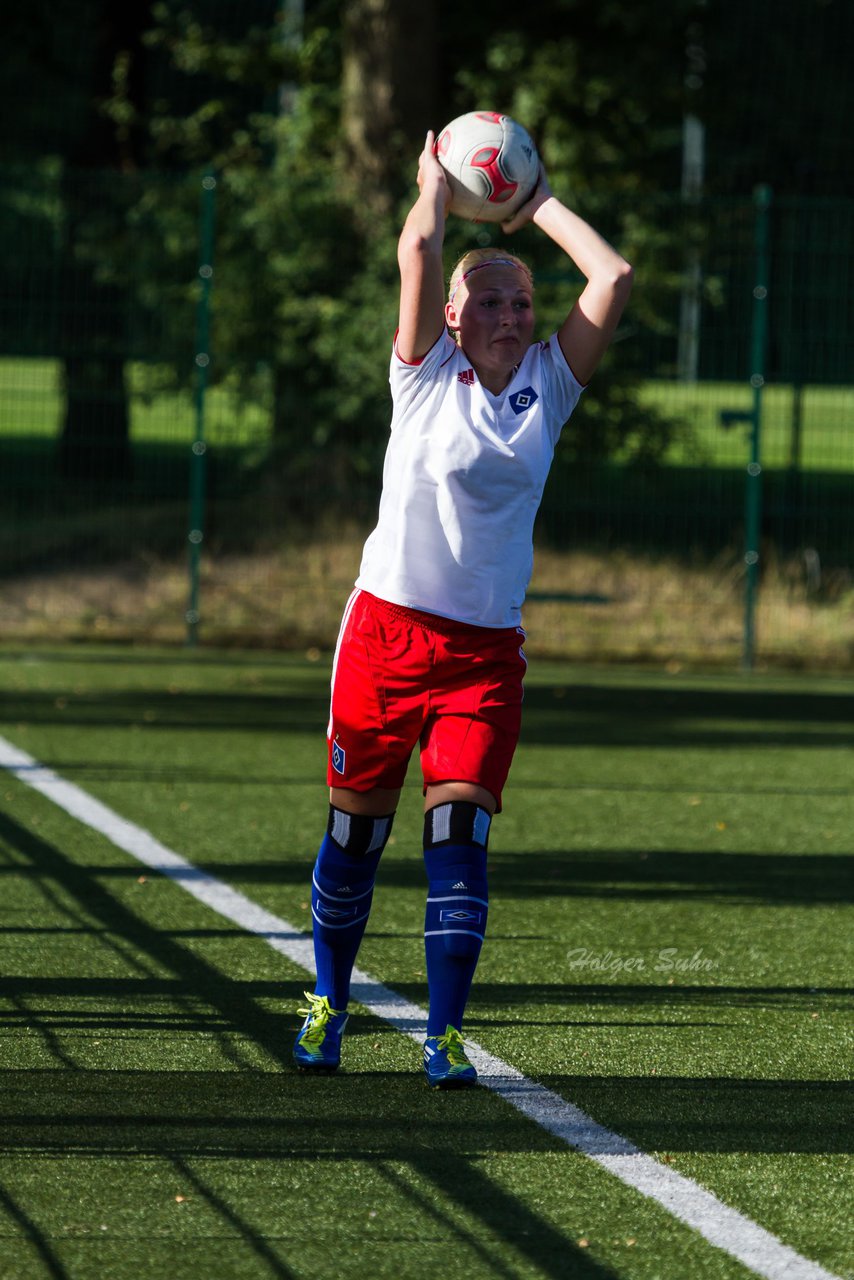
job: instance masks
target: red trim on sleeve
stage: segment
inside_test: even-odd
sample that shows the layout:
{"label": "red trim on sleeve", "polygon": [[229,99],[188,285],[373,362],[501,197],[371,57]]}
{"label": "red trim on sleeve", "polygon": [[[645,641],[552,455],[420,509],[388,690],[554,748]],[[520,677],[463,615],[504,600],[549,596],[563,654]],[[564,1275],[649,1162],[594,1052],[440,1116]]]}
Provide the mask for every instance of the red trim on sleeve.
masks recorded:
{"label": "red trim on sleeve", "polygon": [[399,328],[395,330],[393,345],[394,354],[399,361],[409,367],[417,367],[422,363],[425,358],[427,353],[423,356],[413,361],[405,361],[400,355],[397,348],[397,340],[399,332]]}

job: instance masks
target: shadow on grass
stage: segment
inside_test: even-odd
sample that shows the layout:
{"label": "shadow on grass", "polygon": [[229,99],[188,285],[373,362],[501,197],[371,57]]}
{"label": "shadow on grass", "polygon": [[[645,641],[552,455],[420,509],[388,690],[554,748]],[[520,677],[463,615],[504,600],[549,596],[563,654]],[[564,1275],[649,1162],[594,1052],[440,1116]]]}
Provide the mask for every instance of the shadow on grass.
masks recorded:
{"label": "shadow on grass", "polygon": [[[666,686],[639,684],[570,684],[556,688],[530,683],[526,687],[522,743],[562,746],[614,746],[705,747],[746,745],[820,746],[848,744],[854,736],[854,696],[826,691],[717,687]],[[254,694],[216,690],[208,692],[124,691],[64,695],[58,701],[57,692],[11,691],[3,698],[4,723],[122,726],[145,723],[163,727],[232,731],[266,729],[324,734],[328,715],[328,670],[314,666],[287,666],[288,688]]]}
{"label": "shadow on grass", "polygon": [[[565,1150],[563,1143],[507,1108],[484,1087],[451,1096],[426,1089],[421,1074],[343,1068],[337,1075],[315,1079],[295,1072],[231,1071],[13,1070],[2,1072],[0,1149],[148,1154],[190,1157],[279,1158],[315,1160],[401,1160],[428,1167],[433,1158],[447,1170],[447,1142],[453,1141],[454,1160],[473,1160],[491,1155]],[[646,1151],[850,1153],[854,1148],[851,1090],[846,1082],[667,1077],[554,1075],[539,1081]],[[396,1035],[391,1029],[366,1025],[365,1035]]]}
{"label": "shadow on grass", "polygon": [[[556,850],[518,853],[494,852],[489,857],[491,885],[495,898],[590,898],[635,901],[682,901],[726,905],[842,904],[854,901],[854,855],[698,852],[673,850],[641,852]],[[245,890],[256,886],[309,888],[313,855],[258,861],[196,858],[196,868]],[[420,849],[414,847],[410,856],[386,853],[378,869],[377,892],[381,894],[397,889],[426,891],[427,884]],[[137,879],[141,871],[136,863],[74,864],[81,873],[119,881]],[[17,865],[0,866],[0,875],[23,873]],[[224,936],[239,930],[225,924],[211,932]]]}
{"label": "shadow on grass", "polygon": [[329,687],[327,678],[325,693],[312,694],[282,693],[267,688],[256,694],[216,691],[167,693],[159,691],[109,691],[102,694],[57,695],[55,690],[48,694],[11,692],[3,697],[2,716],[7,724],[58,725],[80,727],[130,727],[134,725],[228,733],[246,731],[316,732],[322,740],[328,718]]}
{"label": "shadow on grass", "polygon": [[[452,1241],[492,1257],[490,1235],[527,1257],[550,1276],[606,1277],[613,1273],[579,1251],[572,1236],[584,1228],[580,1220],[563,1231],[484,1170],[484,1160],[505,1154],[561,1151],[561,1144],[501,1106],[485,1089],[450,1097],[428,1092],[420,1081],[388,1072],[351,1073],[321,1080],[262,1072],[42,1072],[7,1072],[0,1107],[5,1151],[95,1157],[149,1156],[171,1160],[187,1185],[278,1275],[290,1274],[281,1258],[282,1242],[266,1239],[248,1223],[211,1168],[210,1160],[251,1162],[263,1185],[265,1161],[304,1162],[307,1174],[323,1165],[340,1166],[342,1182],[355,1164],[388,1183],[389,1197],[382,1205],[387,1224],[401,1198],[411,1203],[426,1224]],[[741,1081],[616,1077],[595,1080],[561,1075],[543,1083],[644,1148],[676,1156],[701,1152],[850,1152],[852,1144],[844,1126],[845,1085],[826,1082]],[[38,1241],[38,1227],[21,1208],[17,1219],[22,1230]],[[448,1144],[453,1143],[453,1212],[449,1212]]]}
{"label": "shadow on grass", "polygon": [[[154,1157],[171,1161],[191,1193],[200,1194],[230,1233],[237,1233],[274,1276],[292,1275],[283,1257],[288,1242],[264,1237],[248,1222],[209,1161],[251,1162],[263,1187],[265,1161],[286,1161],[291,1168],[303,1162],[308,1176],[324,1164],[341,1167],[340,1194],[346,1199],[346,1168],[360,1165],[388,1188],[382,1203],[385,1231],[394,1230],[395,1203],[404,1200],[422,1216],[424,1234],[477,1254],[495,1276],[517,1276],[517,1267],[496,1260],[494,1238],[526,1258],[548,1276],[606,1280],[616,1274],[583,1252],[569,1233],[582,1234],[581,1220],[563,1231],[482,1168],[484,1159],[496,1154],[564,1151],[561,1143],[507,1109],[485,1089],[449,1096],[428,1091],[419,1077],[375,1072],[311,1079],[292,1073],[233,1072],[57,1071],[4,1072],[0,1111],[2,1151],[80,1157]],[[49,1259],[49,1242],[25,1207],[16,1204],[15,1220],[45,1259]],[[318,1196],[328,1195],[328,1183],[320,1180]],[[67,1274],[55,1258],[53,1276]],[[453,1152],[453,1181],[449,1183],[449,1152]]]}
{"label": "shadow on grass", "polygon": [[[290,1073],[290,1043],[294,1028],[294,1013],[272,1013],[265,1005],[274,1000],[298,1000],[303,982],[238,981],[179,942],[168,928],[155,928],[100,885],[97,872],[77,865],[55,847],[5,815],[0,815],[0,838],[20,854],[43,883],[50,883],[53,909],[63,910],[73,931],[88,930],[98,941],[118,939],[127,964],[127,943],[156,966],[156,974],[143,970],[117,979],[72,975],[5,977],[4,995],[21,1006],[30,998],[55,999],[54,1008],[28,1014],[33,1021],[44,1020],[47,1044],[70,1026],[102,1030],[147,1030],[160,1035],[176,1030],[214,1033],[239,1032],[253,1039]],[[502,1007],[523,1005],[532,1010],[544,1006],[609,1002],[646,1010],[691,1002],[701,1011],[734,1004],[787,1005],[794,1001],[843,1000],[852,993],[844,988],[827,989],[683,984],[605,983],[477,985],[470,1010],[474,1026],[479,1007],[500,1012]],[[271,1099],[288,1086],[289,1075],[238,1072],[211,1075],[208,1090],[223,1090],[228,1099],[227,1114],[233,1106],[232,1091],[240,1080],[251,1079],[258,1090],[275,1080]],[[365,1017],[353,1025],[357,1035],[374,1035],[385,1025]],[[400,994],[416,1002],[424,999],[423,983],[397,985]],[[341,1088],[350,1088],[352,1102],[360,1085],[342,1080],[325,1081],[334,1097]],[[813,1098],[813,1085],[791,1082],[792,1097]],[[743,1097],[749,1098],[752,1090],[768,1097],[766,1083],[743,1081]],[[737,1081],[719,1083],[728,1108],[733,1106]],[[97,1073],[72,1071],[85,1095]],[[394,1107],[396,1090],[376,1090],[376,1073],[363,1078]],[[524,1143],[545,1141],[526,1123],[520,1131]],[[366,1123],[376,1128],[377,1109],[366,1103]],[[147,997],[148,1009],[142,1014],[131,1006],[142,997]],[[21,1016],[12,1010],[6,1017],[7,1025],[19,1025]],[[398,1085],[404,1098],[411,1098],[411,1081]],[[837,1086],[826,1086],[836,1114]],[[645,1090],[661,1091],[661,1082],[643,1082]],[[707,1081],[695,1083],[708,1091],[717,1085]],[[114,1007],[98,1011],[98,998]],[[807,1123],[805,1133],[825,1132]],[[169,1001],[166,1009],[157,1009],[156,1000]],[[43,1073],[24,1073],[36,1082]],[[297,1091],[292,1095],[296,1103],[305,1095]],[[206,1103],[217,1109],[213,1094]],[[227,925],[223,936],[237,932]],[[123,1087],[132,1088],[133,1075]]]}
{"label": "shadow on grass", "polygon": [[[41,883],[56,887],[52,908],[65,910],[69,930],[115,940],[139,956],[138,976],[120,979],[77,976],[18,978],[4,984],[13,1008],[6,1026],[18,1027],[24,1014],[41,1029],[55,1069],[2,1073],[0,1145],[9,1151],[165,1156],[187,1167],[195,1157],[404,1165],[416,1180],[401,1187],[398,1168],[384,1171],[390,1184],[451,1235],[459,1229],[440,1206],[448,1187],[448,1150],[454,1151],[456,1202],[471,1219],[553,1276],[606,1277],[612,1274],[578,1250],[571,1238],[485,1173],[478,1162],[487,1154],[564,1151],[562,1145],[483,1090],[448,1101],[426,1091],[419,1074],[352,1070],[330,1080],[307,1080],[292,1073],[289,1060],[295,1015],[269,1011],[271,1001],[298,1002],[303,982],[239,982],[192,951],[193,938],[238,935],[237,930],[155,928],[103,887],[103,876],[138,876],[136,866],[85,867],[7,817],[0,817],[0,837],[15,848]],[[644,1148],[665,1151],[850,1151],[840,1112],[848,1097],[834,1081],[650,1078],[627,1075],[600,1079],[569,1075],[549,1078],[546,1084]],[[854,698],[821,694],[646,689],[572,686],[560,693],[534,686],[527,693],[525,740],[554,746],[844,745],[843,727],[854,722]],[[495,854],[494,890],[518,897],[578,896],[781,904],[851,900],[851,857],[615,852],[582,855],[556,851],[531,855]],[[12,694],[3,706],[6,722],[93,726],[138,724],[217,731],[324,732],[328,693],[312,670],[313,688],[281,695],[108,693],[71,698],[58,708],[55,693]],[[607,1002],[647,1018],[689,1001],[701,1015],[732,1005],[801,1007],[818,999],[841,1004],[845,989],[605,984],[480,986],[472,1006],[472,1035],[476,1035],[477,1011]],[[219,1036],[226,1061],[234,1034],[254,1039],[283,1070],[179,1071],[82,1070],[67,1052],[67,1031],[87,1028],[119,1033],[150,1034],[153,1058],[174,1032]],[[273,1244],[260,1237],[214,1185],[195,1170],[199,1190],[230,1231],[239,1233],[273,1274],[291,1275]],[[232,883],[308,884],[308,864],[213,863],[204,868]],[[28,1207],[11,1203],[8,1210],[54,1276],[67,1275]],[[425,885],[417,851],[410,860],[386,858],[380,888]],[[371,1061],[364,1038],[396,1035],[373,1018],[353,1020],[352,1059]],[[163,777],[162,759],[131,774],[125,764],[95,766],[103,776]],[[186,777],[224,782],[195,767]],[[411,988],[411,999],[424,1000],[424,985]]]}
{"label": "shadow on grass", "polygon": [[568,897],[642,900],[686,900],[712,903],[761,905],[842,903],[854,901],[854,855],[699,852],[676,850],[571,852],[558,850],[533,853],[495,854],[493,884],[496,892],[515,897]]}
{"label": "shadow on grass", "polygon": [[854,1149],[854,1106],[848,1081],[667,1077],[575,1077],[562,1075],[542,1078],[541,1082],[592,1115],[601,1124],[627,1137],[643,1150],[665,1152],[851,1153]]}
{"label": "shadow on grass", "polygon": [[54,1280],[71,1280],[70,1274],[60,1262],[53,1249],[47,1236],[27,1211],[5,1187],[0,1186],[0,1208],[15,1225],[17,1229],[29,1243],[44,1269],[43,1274]]}
{"label": "shadow on grass", "polygon": [[[137,972],[125,980],[78,976],[19,978],[6,984],[6,995],[22,1009],[54,995],[51,1009],[27,1008],[30,1024],[42,1024],[56,1068],[4,1071],[0,1093],[0,1149],[15,1151],[104,1156],[147,1155],[168,1158],[187,1170],[195,1158],[355,1163],[381,1170],[391,1189],[404,1196],[451,1237],[477,1249],[477,1231],[487,1231],[549,1274],[604,1280],[614,1274],[578,1249],[573,1239],[483,1170],[482,1159],[491,1154],[563,1151],[562,1144],[482,1089],[451,1098],[426,1090],[417,1067],[409,1074],[357,1066],[383,1060],[372,1041],[391,1043],[396,1034],[371,1016],[355,1020],[350,1045],[351,1068],[332,1078],[307,1079],[291,1070],[288,1060],[294,1017],[270,1012],[263,1002],[297,995],[300,983],[238,982],[113,897],[90,871],[8,817],[0,816],[0,835],[56,893],[51,906],[64,909],[72,927],[116,939]],[[845,1087],[834,1082],[562,1076],[547,1079],[546,1084],[644,1148],[665,1151],[847,1151],[852,1148],[841,1118]],[[120,1032],[150,1032],[152,1057],[162,1052],[172,1031],[251,1036],[284,1070],[165,1071],[81,1069],[62,1047],[63,1031],[87,1025]],[[290,1275],[277,1243],[256,1232],[213,1179],[191,1169],[198,1190],[232,1233],[236,1232],[274,1275]],[[603,996],[602,987],[519,986],[480,988],[472,1012],[484,1001],[500,1011],[501,1003],[539,1004]],[[6,1207],[52,1276],[67,1275],[29,1206],[12,1200]],[[607,992],[613,998],[637,1007],[685,997],[685,990],[625,985]],[[769,996],[764,989],[694,987],[689,994],[699,1004]],[[132,1004],[140,999],[185,1002],[186,1016],[140,1014]],[[447,1211],[449,1149],[454,1152],[453,1216]],[[129,1008],[119,1015],[104,1006],[125,1000]],[[458,1224],[461,1211],[474,1229]]]}
{"label": "shadow on grass", "polygon": [[590,745],[681,747],[749,745],[817,746],[822,745],[847,745],[854,733],[854,696],[833,692],[753,688],[670,686],[638,683],[634,685],[572,684],[550,687],[535,685],[526,687],[522,734],[522,743],[571,746]]}
{"label": "shadow on grass", "polygon": [[[295,998],[301,984],[238,982],[138,916],[99,885],[96,875],[74,864],[51,844],[0,814],[0,839],[16,850],[55,891],[51,907],[64,909],[76,930],[89,925],[92,934],[120,942],[123,956],[140,974],[127,979],[21,977],[5,982],[5,994],[13,1007],[3,1020],[13,1028],[26,1017],[59,1068],[3,1071],[0,1095],[0,1149],[102,1155],[147,1154],[188,1160],[205,1155],[250,1160],[406,1161],[423,1185],[410,1195],[433,1205],[446,1233],[459,1230],[440,1204],[448,1189],[448,1151],[455,1152],[454,1204],[554,1277],[570,1274],[602,1280],[614,1274],[583,1253],[570,1238],[480,1170],[474,1162],[490,1151],[562,1150],[559,1143],[481,1089],[454,1101],[453,1111],[427,1089],[417,1068],[409,1075],[373,1071],[317,1080],[303,1078],[289,1064],[295,1017],[271,1013],[259,1003],[263,997]],[[65,1048],[68,1031],[87,1027],[117,1033],[116,1052],[121,1053],[121,1033],[150,1032],[154,1058],[168,1045],[169,1032],[249,1035],[286,1071],[239,1070],[212,1072],[92,1070],[79,1068]],[[6,1206],[53,1276],[67,1273],[25,1205]],[[272,1246],[230,1210],[212,1185],[205,1196],[232,1230],[238,1229],[257,1256],[270,1266]],[[352,1049],[356,1055],[360,1036],[394,1035],[374,1018],[363,1018]],[[151,1006],[168,997],[174,1005],[186,1000],[186,1013],[151,1014]],[[122,999],[148,1001],[146,1013],[103,1008]],[[49,994],[57,997],[51,1009],[37,1008]],[[159,976],[144,972],[149,961]]]}

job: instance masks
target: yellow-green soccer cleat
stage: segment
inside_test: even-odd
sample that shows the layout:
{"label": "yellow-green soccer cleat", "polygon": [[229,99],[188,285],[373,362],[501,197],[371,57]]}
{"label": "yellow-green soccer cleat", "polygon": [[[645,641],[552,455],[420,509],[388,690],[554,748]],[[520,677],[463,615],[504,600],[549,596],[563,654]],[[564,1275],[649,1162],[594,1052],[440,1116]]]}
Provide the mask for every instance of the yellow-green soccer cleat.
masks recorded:
{"label": "yellow-green soccer cleat", "polygon": [[428,1036],[424,1044],[424,1070],[430,1087],[444,1089],[469,1087],[477,1083],[477,1072],[466,1056],[461,1032],[448,1024],[444,1036]]}
{"label": "yellow-green soccer cleat", "polygon": [[333,1071],[339,1066],[341,1051],[341,1038],[348,1019],[348,1013],[337,1011],[331,1007],[328,997],[305,992],[309,1007],[297,1011],[306,1015],[305,1021],[295,1041],[293,1055],[296,1065],[304,1070]]}

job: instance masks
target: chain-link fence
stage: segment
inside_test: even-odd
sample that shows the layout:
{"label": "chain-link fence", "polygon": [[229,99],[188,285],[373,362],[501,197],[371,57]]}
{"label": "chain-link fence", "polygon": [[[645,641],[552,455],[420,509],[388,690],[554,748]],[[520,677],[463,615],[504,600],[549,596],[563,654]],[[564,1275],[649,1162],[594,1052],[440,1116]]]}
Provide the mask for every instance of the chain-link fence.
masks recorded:
{"label": "chain-link fence", "polygon": [[[234,205],[211,175],[83,175],[48,166],[4,172],[0,208],[0,637],[63,636],[320,646],[331,645],[377,500],[383,432],[369,422],[327,451],[324,434],[348,388],[317,387],[314,417],[297,401],[269,343],[247,358],[247,319],[240,305]],[[616,434],[608,455],[561,445],[543,503],[536,568],[526,615],[531,650],[570,657],[847,664],[854,655],[854,312],[854,203],[774,197],[767,192],[723,205],[661,198],[645,218],[668,231],[667,247],[640,245],[635,298],[600,382],[607,392],[576,411],[589,416],[589,434],[629,414],[635,435]],[[294,295],[277,321],[298,327],[305,299]],[[385,281],[384,313],[394,317],[394,289]],[[334,343],[335,298],[324,300]],[[384,367],[387,347],[379,332],[375,358]]]}

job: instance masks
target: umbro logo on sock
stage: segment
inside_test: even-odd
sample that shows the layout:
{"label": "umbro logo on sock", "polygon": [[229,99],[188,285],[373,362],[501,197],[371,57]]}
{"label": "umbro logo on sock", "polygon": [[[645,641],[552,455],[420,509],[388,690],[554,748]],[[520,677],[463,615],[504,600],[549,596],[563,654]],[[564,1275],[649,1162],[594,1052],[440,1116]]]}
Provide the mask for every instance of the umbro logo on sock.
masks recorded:
{"label": "umbro logo on sock", "polygon": [[467,886],[464,882],[460,881],[455,884],[451,887],[455,890],[466,890]]}

